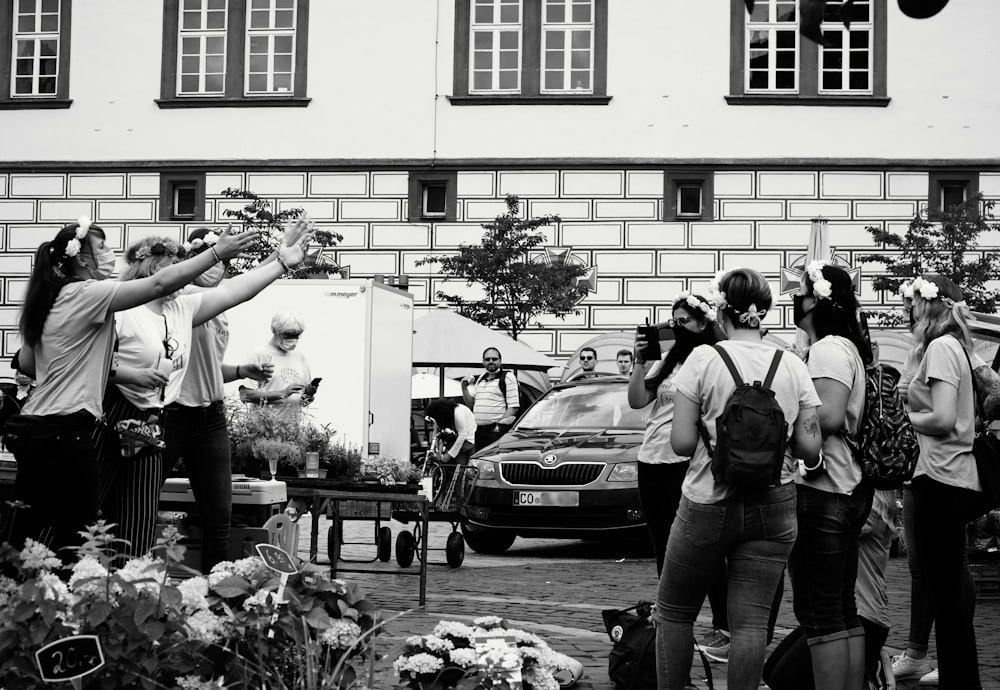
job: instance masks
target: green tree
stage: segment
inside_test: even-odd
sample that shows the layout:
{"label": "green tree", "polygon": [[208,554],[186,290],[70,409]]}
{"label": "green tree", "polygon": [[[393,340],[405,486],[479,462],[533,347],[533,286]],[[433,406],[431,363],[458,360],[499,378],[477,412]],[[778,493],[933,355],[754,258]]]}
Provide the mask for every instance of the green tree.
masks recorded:
{"label": "green tree", "polygon": [[[866,228],[877,245],[890,253],[871,254],[858,257],[861,262],[880,263],[885,265],[887,274],[874,277],[873,288],[895,293],[903,282],[925,273],[944,275],[954,281],[963,291],[971,310],[994,314],[997,306],[998,290],[989,288],[988,283],[1000,277],[1000,253],[978,250],[978,238],[982,233],[1000,231],[1000,224],[994,222],[992,212],[995,202],[986,200],[981,195],[942,211],[933,209],[912,219],[904,236],[872,226]],[[882,325],[897,325],[902,319],[897,311],[876,313]]]}
{"label": "green tree", "polygon": [[[227,198],[244,200],[248,202],[242,209],[225,209],[222,215],[240,222],[245,230],[254,229],[260,233],[260,242],[256,247],[230,262],[229,274],[238,275],[254,268],[280,247],[283,237],[283,230],[287,222],[303,216],[304,210],[298,207],[286,209],[276,213],[271,212],[271,203],[249,190],[226,187],[221,193]],[[312,275],[339,271],[339,266],[324,255],[323,250],[329,246],[335,246],[344,238],[339,233],[323,230],[316,230],[312,243],[315,248],[308,251],[303,265],[288,273],[287,278],[306,278]]]}
{"label": "green tree", "polygon": [[481,324],[506,330],[515,340],[539,314],[550,313],[561,318],[577,311],[575,307],[588,290],[577,282],[588,270],[585,266],[571,262],[550,262],[531,260],[545,240],[539,228],[561,221],[558,216],[548,215],[524,220],[520,218],[518,197],[509,194],[506,198],[507,212],[482,225],[485,231],[479,244],[462,244],[454,256],[429,256],[417,261],[417,265],[438,264],[443,275],[482,287],[483,295],[481,299],[467,299],[461,296],[438,291],[437,297],[456,306],[461,314]]}

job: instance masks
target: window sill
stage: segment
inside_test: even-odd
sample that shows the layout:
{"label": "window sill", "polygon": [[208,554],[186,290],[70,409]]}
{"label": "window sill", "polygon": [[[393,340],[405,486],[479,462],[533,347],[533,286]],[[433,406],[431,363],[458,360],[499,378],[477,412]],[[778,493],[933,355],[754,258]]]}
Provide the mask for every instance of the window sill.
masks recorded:
{"label": "window sill", "polygon": [[56,99],[40,98],[17,98],[19,99],[0,100],[0,110],[31,109],[69,109],[72,103],[72,99]]}
{"label": "window sill", "polygon": [[206,108],[239,107],[247,108],[260,107],[306,107],[310,102],[311,98],[281,97],[247,97],[235,99],[209,98],[187,98],[155,99],[157,106],[162,109],[187,108]]}
{"label": "window sill", "polygon": [[856,95],[834,96],[811,96],[752,94],[743,94],[741,95],[728,95],[724,98],[729,105],[742,106],[771,105],[794,106],[856,107],[886,107],[892,98],[886,97]]}
{"label": "window sill", "polygon": [[452,105],[459,106],[520,105],[607,105],[613,97],[589,94],[584,95],[534,95],[530,96],[516,95],[486,95],[446,96]]}

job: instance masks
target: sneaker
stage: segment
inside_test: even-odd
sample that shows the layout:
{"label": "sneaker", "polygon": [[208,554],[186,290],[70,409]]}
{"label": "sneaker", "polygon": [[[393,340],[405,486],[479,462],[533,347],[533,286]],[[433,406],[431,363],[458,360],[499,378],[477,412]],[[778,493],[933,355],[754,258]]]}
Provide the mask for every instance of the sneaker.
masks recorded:
{"label": "sneaker", "polygon": [[904,653],[892,657],[892,672],[896,680],[917,679],[921,678],[932,671],[930,660],[926,658],[918,660],[910,657]]}
{"label": "sneaker", "polygon": [[939,682],[938,673],[938,669],[936,668],[931,671],[920,678],[919,685],[924,686],[938,686]]}
{"label": "sneaker", "polygon": [[730,646],[730,635],[724,631],[716,629],[705,635],[698,643],[705,656],[714,661],[722,663],[727,663]]}

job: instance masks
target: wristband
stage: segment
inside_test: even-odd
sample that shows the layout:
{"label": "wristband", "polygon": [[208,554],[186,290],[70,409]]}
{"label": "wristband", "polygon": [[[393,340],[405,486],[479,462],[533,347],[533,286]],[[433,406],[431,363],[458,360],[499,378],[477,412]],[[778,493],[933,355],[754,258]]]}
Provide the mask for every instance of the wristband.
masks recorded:
{"label": "wristband", "polygon": [[279,256],[278,255],[277,260],[277,261],[283,269],[284,272],[289,272],[292,270],[291,269],[287,263]]}
{"label": "wristband", "polygon": [[236,375],[238,379],[241,378],[242,378],[240,371],[240,365],[237,365],[236,368]]}
{"label": "wristband", "polygon": [[222,261],[217,251],[214,246],[210,246],[210,249],[215,259],[216,263],[221,263]]}

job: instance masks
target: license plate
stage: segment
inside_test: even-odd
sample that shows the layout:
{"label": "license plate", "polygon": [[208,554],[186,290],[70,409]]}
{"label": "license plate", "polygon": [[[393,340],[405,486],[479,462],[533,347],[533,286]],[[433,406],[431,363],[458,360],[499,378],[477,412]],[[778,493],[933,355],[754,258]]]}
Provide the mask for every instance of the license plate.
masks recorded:
{"label": "license plate", "polygon": [[579,493],[574,491],[544,491],[540,492],[524,491],[515,491],[513,495],[513,504],[516,506],[544,506],[575,507],[579,506]]}

